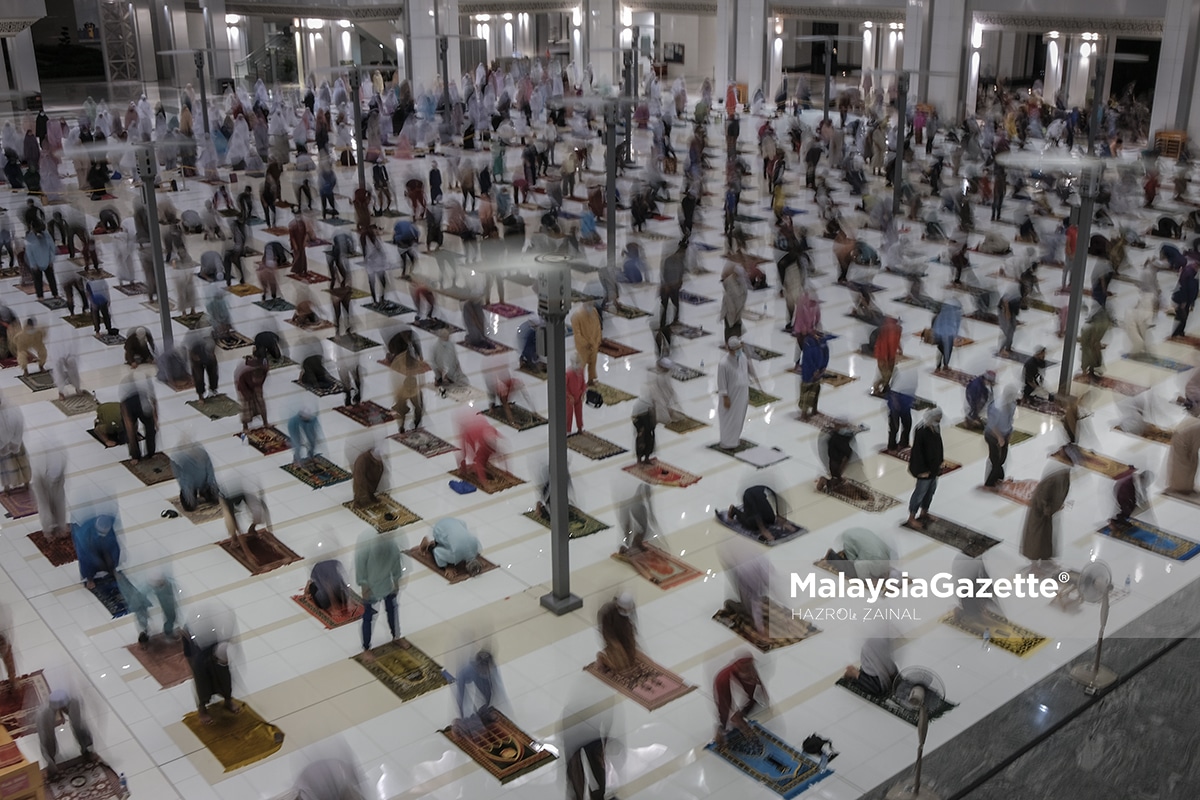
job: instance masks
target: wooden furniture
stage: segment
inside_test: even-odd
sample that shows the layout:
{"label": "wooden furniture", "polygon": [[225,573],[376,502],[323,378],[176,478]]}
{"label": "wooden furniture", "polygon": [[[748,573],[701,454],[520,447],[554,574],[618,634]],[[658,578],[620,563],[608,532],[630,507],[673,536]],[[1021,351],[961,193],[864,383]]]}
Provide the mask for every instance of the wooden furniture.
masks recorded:
{"label": "wooden furniture", "polygon": [[0,800],[45,800],[42,774],[38,763],[27,761],[5,728],[0,727]]}
{"label": "wooden furniture", "polygon": [[1156,131],[1155,138],[1155,147],[1163,158],[1178,158],[1181,154],[1187,139],[1186,131],[1178,130]]}

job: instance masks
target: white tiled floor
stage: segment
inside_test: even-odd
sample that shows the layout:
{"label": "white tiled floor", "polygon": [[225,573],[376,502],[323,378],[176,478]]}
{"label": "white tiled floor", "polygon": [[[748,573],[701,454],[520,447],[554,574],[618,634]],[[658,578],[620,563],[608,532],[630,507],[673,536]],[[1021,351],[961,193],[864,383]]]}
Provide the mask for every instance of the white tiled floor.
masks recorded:
{"label": "white tiled floor", "polygon": [[[399,603],[402,625],[411,640],[453,671],[469,641],[488,635],[496,649],[513,717],[530,734],[555,743],[563,706],[593,679],[579,672],[598,648],[592,621],[599,605],[622,589],[636,594],[645,650],[699,689],[653,713],[611,694],[620,722],[611,772],[620,795],[638,798],[765,798],[772,795],[702,749],[712,730],[711,678],[744,644],[710,619],[728,591],[715,548],[732,534],[710,516],[752,482],[770,480],[783,489],[794,519],[812,532],[768,553],[779,575],[806,570],[849,526],[867,526],[895,545],[905,569],[923,575],[948,568],[956,552],[900,527],[905,507],[872,516],[815,493],[811,481],[821,473],[816,430],[793,420],[792,341],[779,330],[784,303],[773,289],[752,294],[748,308],[768,316],[747,323],[746,340],[785,354],[755,365],[766,389],[785,398],[777,406],[751,410],[745,437],[782,448],[791,458],[762,473],[704,447],[716,439],[716,426],[682,436],[659,432],[659,457],[704,477],[690,489],[657,489],[654,500],[670,549],[710,575],[664,593],[608,557],[619,541],[613,529],[570,544],[575,589],[585,595],[584,610],[558,620],[536,602],[550,588],[549,535],[520,513],[533,504],[532,483],[497,495],[456,496],[446,485],[453,455],[429,459],[389,441],[391,494],[425,518],[401,534],[412,545],[443,515],[460,515],[477,533],[500,570],[452,587],[413,563]],[[402,704],[347,658],[359,649],[356,626],[328,632],[289,599],[303,587],[308,566],[302,562],[254,579],[212,543],[224,536],[220,520],[200,526],[159,517],[175,484],[143,487],[120,465],[124,450],[105,451],[85,433],[88,417],[66,418],[49,403],[54,392],[32,394],[10,370],[0,375],[5,402],[23,407],[31,453],[62,445],[70,456],[69,496],[117,495],[121,502],[128,573],[167,558],[190,608],[225,604],[239,620],[236,693],[281,726],[288,737],[279,755],[226,775],[179,721],[194,705],[190,684],[162,691],[123,648],[136,637],[132,618],[112,620],[80,584],[74,566],[51,568],[26,538],[37,518],[7,522],[0,533],[0,600],[10,615],[20,670],[44,668],[52,685],[73,681],[84,687],[102,755],[128,777],[135,798],[237,799],[275,796],[287,790],[311,747],[338,736],[357,754],[374,798],[562,797],[561,761],[502,787],[436,732],[453,718],[449,689]],[[833,739],[842,753],[831,776],[804,797],[852,799],[911,762],[916,740],[913,729],[833,685],[870,629],[861,623],[828,623],[817,638],[761,657],[773,704],[762,721],[794,745],[815,730]],[[958,708],[930,726],[930,748],[941,744],[1092,644],[1097,614],[1089,607],[1074,615],[1032,603],[1007,605],[1011,618],[1052,638],[1053,644],[1022,660],[936,624],[948,601],[913,601],[920,620],[901,623],[900,664],[929,666],[940,674]],[[163,448],[169,451],[187,431],[207,446],[222,478],[252,473],[266,488],[277,535],[305,558],[334,555],[349,563],[363,523],[340,506],[350,497],[349,483],[313,492],[278,469],[291,455],[262,456],[234,438],[236,419],[211,422],[183,404],[193,396],[159,387]],[[930,376],[935,351],[905,335],[921,394],[947,410],[946,456],[965,465],[941,480],[933,510],[1003,540],[986,557],[993,576],[1025,566],[1016,549],[1024,509],[978,490],[986,457],[982,438],[954,429],[963,402],[961,386]],[[1132,576],[1132,595],[1112,606],[1112,631],[1196,577],[1195,565],[1176,563],[1092,534],[1111,508],[1111,483],[1080,470],[1061,520],[1061,562],[1079,568],[1091,557],[1108,561],[1119,583]],[[906,502],[911,483],[901,463],[875,454],[887,436],[884,404],[866,395],[875,365],[853,354],[868,332],[846,316],[851,293],[830,283],[834,268],[829,241],[813,236],[815,263],[828,274],[822,281],[824,329],[834,332],[831,367],[861,379],[821,394],[821,409],[870,424],[857,443],[872,484]],[[120,353],[59,322],[32,298],[12,290],[5,293],[18,315],[35,314],[49,324],[52,356],[70,339],[84,360],[86,384],[107,401],[123,372]],[[632,491],[627,455],[596,463],[571,453],[576,503],[612,525],[617,501]],[[1114,432],[1114,395],[1097,390],[1086,446],[1158,471],[1166,448]],[[677,341],[675,358],[709,373],[706,378],[675,384],[688,414],[712,421],[719,336]],[[638,393],[653,350],[645,319],[606,319],[606,336],[641,349],[637,356],[605,362],[605,382]],[[1170,402],[1188,377],[1119,359],[1127,348],[1124,332],[1113,330],[1106,355],[1112,375],[1154,388],[1166,427],[1182,416]],[[1007,471],[1015,478],[1037,478],[1063,437],[1054,419],[1021,410],[1016,426],[1040,435],[1011,451]],[[1018,380],[1018,365],[992,359],[998,328],[967,320],[962,333],[976,342],[956,352],[956,367],[977,371],[995,366],[1004,384]],[[515,474],[535,481],[545,446],[545,427],[518,434],[501,426]],[[343,466],[345,444],[364,430],[332,409],[341,397],[321,401],[326,453]],[[631,449],[630,404],[585,411],[588,429]],[[1052,314],[1024,311],[1016,347],[1060,346]],[[909,333],[928,325],[928,313],[892,302],[905,287],[895,276],[879,274],[881,306],[901,316]],[[270,377],[266,393],[277,425],[302,396],[289,370]],[[1160,526],[1186,535],[1193,508],[1156,495],[1153,512]],[[427,391],[429,430],[453,439],[455,404]],[[117,295],[114,315],[120,328],[158,323],[138,299]],[[720,252],[699,254],[710,273],[689,278],[688,290],[719,299]],[[368,397],[389,405],[390,383],[374,352],[364,353]],[[241,298],[231,297],[238,329],[253,336],[270,315]],[[683,307],[683,321],[719,332],[718,303]],[[700,241],[720,245],[718,199],[706,198]],[[623,288],[623,302],[655,311],[656,288]],[[173,199],[180,209],[201,205],[208,187],[193,182]],[[360,330],[369,335],[393,326],[384,318],[358,308]],[[1197,354],[1182,345],[1159,343],[1157,352],[1193,364]],[[483,358],[463,348],[459,358],[479,387]],[[393,186],[428,163],[391,161]],[[528,290],[508,283],[506,300],[532,309],[536,301]],[[1116,315],[1134,300],[1131,284],[1114,283]],[[796,223],[816,224],[810,196],[802,191],[788,203],[809,210]],[[769,217],[754,182],[742,209]],[[513,346],[518,320],[497,320],[498,339]],[[223,353],[221,387],[230,392],[235,353]],[[671,242],[642,241],[655,268]],[[764,222],[751,249],[773,259]],[[547,410],[543,384],[528,379],[538,412]],[[939,295],[945,272],[931,264],[930,292]],[[976,255],[981,276],[1000,262]],[[192,236],[188,245],[196,258],[209,245]],[[36,737],[25,737],[20,746],[36,758]],[[1160,341],[1170,328],[1162,316],[1154,332]],[[133,191],[125,185],[118,190],[125,211]],[[353,171],[341,171],[342,191],[352,186]],[[673,237],[673,221],[650,226]],[[295,282],[282,278],[283,294],[293,297]],[[940,248],[913,242],[932,257]],[[101,204],[79,201],[93,216]],[[1047,269],[1047,293],[1058,278]],[[452,300],[440,312],[457,317]],[[1132,250],[1135,265],[1150,253]]]}

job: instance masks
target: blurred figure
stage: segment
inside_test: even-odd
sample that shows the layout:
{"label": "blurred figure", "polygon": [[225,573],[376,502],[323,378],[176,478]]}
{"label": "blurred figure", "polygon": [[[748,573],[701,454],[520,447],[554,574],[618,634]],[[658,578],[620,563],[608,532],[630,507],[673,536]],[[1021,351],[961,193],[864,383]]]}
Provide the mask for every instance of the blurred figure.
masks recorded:
{"label": "blurred figure", "polygon": [[866,640],[860,650],[860,666],[848,665],[843,676],[847,679],[854,681],[861,690],[875,697],[885,697],[890,693],[899,671],[894,658],[894,643],[890,637],[874,637]]}
{"label": "blurred figure", "polygon": [[185,341],[192,376],[199,403],[203,405],[207,399],[217,395],[218,371],[219,363],[215,352],[216,348],[212,327],[189,331]]}
{"label": "blurred figure", "polygon": [[494,720],[495,705],[503,698],[503,689],[498,671],[491,651],[485,646],[476,652],[460,669],[455,682],[455,699],[459,717],[454,721],[453,726],[460,735],[470,735],[480,732]]}
{"label": "blurred figure", "polygon": [[[506,365],[498,364],[485,370],[484,377],[488,392],[489,407],[492,409],[501,408],[510,424],[516,425],[511,406],[512,395],[519,393],[529,408],[533,408],[533,401],[524,387],[523,381],[513,376]],[[570,432],[570,419],[568,415],[568,432]]]}
{"label": "blurred figure", "polygon": [[968,382],[965,388],[966,416],[964,423],[969,429],[982,430],[985,426],[984,416],[988,409],[992,394],[992,388],[995,382],[996,375],[994,371],[990,370],[973,378]]}
{"label": "blurred figure", "polygon": [[[230,541],[240,549],[249,564],[257,565],[257,561],[245,540],[245,536],[253,536],[261,525],[264,530],[270,530],[270,517],[265,501],[265,494],[261,487],[250,482],[243,476],[238,487],[224,486],[221,496],[223,514]],[[250,524],[243,535],[238,518],[243,506],[250,517]]]}
{"label": "blurred figure", "polygon": [[219,639],[206,645],[199,644],[185,630],[184,641],[184,653],[189,663],[194,681],[197,700],[197,710],[200,721],[206,725],[212,725],[214,721],[208,711],[209,701],[215,696],[222,697],[225,710],[234,714],[241,713],[242,707],[233,699],[232,678],[229,659],[230,647],[228,641]]}
{"label": "blurred figure", "polygon": [[645,546],[645,539],[657,537],[661,534],[661,529],[657,520],[651,503],[652,491],[650,485],[640,481],[633,495],[620,504],[618,512],[619,523],[623,532],[623,540],[618,552],[625,554],[642,550]]}
{"label": "blurred figure", "polygon": [[38,324],[35,318],[31,317],[25,321],[24,325],[13,325],[9,335],[10,349],[15,356],[24,376],[29,376],[28,368],[29,362],[34,359],[37,363],[39,372],[46,372],[47,350],[45,342],[46,330]]}
{"label": "blurred figure", "polygon": [[370,796],[364,789],[364,782],[353,755],[347,746],[343,745],[336,752],[327,757],[317,758],[312,757],[306,758],[306,764],[297,777],[293,790],[295,794],[295,800],[362,800]]}
{"label": "blurred figure", "polygon": [[1154,473],[1148,470],[1139,470],[1135,469],[1116,479],[1113,486],[1114,499],[1116,504],[1116,512],[1109,522],[1115,524],[1128,524],[1130,519],[1137,511],[1148,508],[1150,500],[1150,489],[1154,481]]}
{"label": "blurred figure", "polygon": [[933,496],[936,491],[944,454],[943,442],[940,427],[943,413],[938,407],[928,410],[916,428],[909,460],[908,471],[916,480],[916,485],[910,498],[908,525],[918,530],[923,530]]}
{"label": "blurred figure", "polygon": [[588,384],[594,384],[597,380],[597,360],[603,336],[601,313],[594,303],[582,303],[573,315],[570,322],[573,332],[577,359],[587,368]]}
{"label": "blurred figure", "polygon": [[27,488],[31,480],[31,470],[27,451],[24,443],[25,423],[24,416],[19,406],[7,404],[0,402],[0,482],[6,492]]}
{"label": "blurred figure", "polygon": [[820,454],[829,476],[818,479],[818,489],[824,489],[826,485],[837,486],[843,481],[845,472],[855,457],[854,441],[859,429],[849,423],[843,423],[823,430],[819,442]]}
{"label": "blurred figure", "polygon": [[179,637],[175,627],[178,614],[177,587],[168,575],[160,569],[154,571],[145,587],[138,586],[124,572],[118,573],[118,585],[130,611],[134,614],[139,632],[138,641],[141,648],[145,649],[150,645],[149,621],[152,604],[150,596],[153,595],[163,615],[162,633],[168,640]]}
{"label": "blurred figure", "polygon": [[875,358],[877,362],[878,377],[872,389],[872,393],[878,395],[889,389],[897,360],[902,353],[901,338],[901,327],[899,322],[894,316],[885,318],[876,335],[873,352]]}
{"label": "blurred figure", "polygon": [[1051,402],[1054,398],[1054,394],[1042,390],[1044,379],[1044,371],[1048,365],[1045,347],[1039,347],[1024,363],[1022,374],[1023,383],[1022,392],[1023,399],[1029,400],[1038,395],[1040,389]]}
{"label": "blurred figure", "polygon": [[450,573],[461,572],[473,577],[482,571],[483,565],[479,558],[480,554],[480,542],[470,531],[464,522],[455,518],[445,518],[435,524],[432,531],[432,537],[424,537],[419,546],[428,552],[438,567]]}
{"label": "blurred figure", "polygon": [[57,725],[69,721],[72,733],[83,757],[94,762],[96,757],[92,750],[93,746],[93,737],[83,717],[80,699],[64,689],[56,689],[50,693],[49,699],[37,710],[36,723],[42,758],[46,763],[47,776],[52,781],[58,779],[59,771],[56,760],[58,752]]}
{"label": "blurred figure", "polygon": [[727,340],[727,352],[721,361],[718,372],[718,395],[720,402],[718,409],[718,418],[720,435],[718,446],[724,450],[736,450],[740,445],[749,403],[750,379],[758,385],[758,378],[750,361],[743,351],[741,339],[736,335]]}
{"label": "blurred figure", "polygon": [[961,306],[956,298],[951,298],[944,302],[934,318],[931,328],[933,340],[938,349],[937,369],[949,368],[954,345],[961,325],[962,310]]}
{"label": "blurred figure", "polygon": [[121,557],[121,548],[117,534],[118,521],[116,516],[115,503],[102,502],[81,510],[79,519],[72,527],[72,536],[78,558],[80,574],[89,590],[94,589],[96,576],[102,573],[115,577]]}
{"label": "blurred figure", "polygon": [[398,615],[397,598],[403,569],[401,552],[394,535],[380,534],[368,527],[359,538],[356,549],[355,564],[356,579],[364,605],[362,629],[362,647],[365,660],[374,660],[370,652],[376,604],[382,599],[392,640],[406,649],[410,646],[401,636]]}
{"label": "blurred figure", "polygon": [[424,407],[420,376],[428,369],[428,365],[423,361],[413,347],[409,347],[391,360],[390,367],[393,372],[393,393],[394,399],[393,410],[396,414],[399,433],[405,433],[410,404],[414,413],[413,430],[421,429],[424,413]]}
{"label": "blurred figure", "polygon": [[358,405],[361,401],[363,379],[361,361],[357,354],[343,348],[338,348],[337,359],[338,379],[344,389],[344,405]]}
{"label": "blurred figure", "polygon": [[[1020,548],[1021,554],[1033,562],[1035,570],[1052,566],[1057,552],[1057,544],[1055,540],[1055,515],[1063,508],[1071,486],[1071,467],[1062,465],[1055,461],[1050,461],[1041,479],[1037,484],[1030,499],[1023,526]],[[1068,447],[1064,452],[1074,461],[1072,448]]]}
{"label": "blurred figure", "polygon": [[[965,596],[959,598],[959,605],[954,611],[956,620],[969,625],[978,625],[986,623],[986,614],[990,613],[1002,616],[1001,610],[993,599]],[[967,580],[974,584],[981,579],[986,579],[990,577],[981,557],[973,557],[960,553],[955,556],[951,571],[955,581]]]}
{"label": "blurred figure", "polygon": [[378,441],[372,441],[369,447],[365,448],[351,460],[352,470],[353,502],[357,507],[368,507],[377,503],[379,486],[387,470],[383,451]]}
{"label": "blurred figure", "polygon": [[638,655],[635,602],[631,593],[624,592],[603,605],[598,612],[598,625],[604,647],[596,656],[597,665],[604,670],[621,673],[635,666]]}
{"label": "blurred figure", "polygon": [[492,460],[499,452],[500,434],[492,424],[484,417],[467,410],[458,419],[461,444],[458,466],[460,470],[466,470],[469,464],[480,484],[487,483]]}
{"label": "blurred figure", "polygon": [[436,334],[437,340],[434,344],[431,359],[435,386],[439,387],[441,394],[444,398],[448,387],[467,386],[470,382],[461,367],[455,345],[450,339],[450,327],[442,327],[437,330]]}
{"label": "blurred figure", "polygon": [[263,389],[269,370],[268,362],[252,355],[245,357],[235,370],[234,379],[239,401],[242,407],[241,413],[242,431],[243,435],[248,432],[250,423],[257,417],[261,419],[262,427],[267,428],[269,424]]}
{"label": "blurred figure", "polygon": [[136,326],[129,333],[124,344],[124,351],[125,363],[129,366],[135,368],[140,365],[154,362],[155,347],[153,338],[147,329],[143,326]]}
{"label": "blurred figure", "polygon": [[203,505],[216,505],[220,500],[220,490],[215,477],[215,472],[210,456],[204,447],[188,437],[171,457],[171,466],[180,488],[180,505],[186,511],[193,511]]}
{"label": "blurred figure", "polygon": [[73,390],[73,395],[83,394],[78,358],[75,348],[75,343],[73,339],[67,339],[59,344],[56,353],[53,369],[54,381],[58,391],[60,401],[66,399],[66,389],[69,385]]}
{"label": "blurred figure", "polygon": [[19,674],[16,668],[11,638],[11,620],[6,609],[0,606],[0,660],[4,665],[6,671],[4,692],[11,695],[19,686]]}
{"label": "blurred figure", "polygon": [[859,527],[846,530],[842,535],[843,546],[841,551],[828,550],[823,559],[840,572],[852,578],[867,579],[876,579],[887,578],[891,571],[892,552],[887,544],[874,533],[864,528]]}
{"label": "blurred figure", "polygon": [[1168,491],[1189,495],[1196,493],[1196,478],[1200,457],[1200,407],[1189,408],[1189,415],[1175,430],[1170,439],[1166,470],[1167,486]]}
{"label": "blurred figure", "polygon": [[799,366],[801,381],[798,405],[802,420],[817,414],[822,380],[829,363],[829,349],[824,339],[818,333],[810,332],[801,338],[801,356]]}
{"label": "blurred figure", "polygon": [[36,461],[36,466],[32,473],[31,485],[37,504],[42,533],[49,539],[61,538],[70,535],[71,531],[67,513],[67,503],[65,490],[67,461],[65,448],[52,444]]}
{"label": "blurred figure", "polygon": [[988,472],[984,482],[984,487],[993,487],[1005,478],[1004,466],[1007,459],[1009,446],[1014,427],[1014,419],[1016,407],[1016,387],[1006,386],[999,398],[994,397],[988,407],[987,420],[984,429],[984,436],[988,449]]}
{"label": "blurred figure", "polygon": [[156,453],[157,420],[158,414],[156,395],[152,379],[148,374],[140,374],[134,369],[123,378],[118,388],[122,416],[130,458],[133,464],[137,464],[142,457],[142,453],[138,428],[140,423],[145,435],[146,457],[153,457]]}
{"label": "blurred figure", "polygon": [[[604,800],[607,796],[607,750],[615,729],[613,708],[592,685],[594,681],[576,688],[564,706],[561,726],[562,750],[565,761],[567,800]],[[589,772],[592,780],[586,780]]]}
{"label": "blurred figure", "polygon": [[[718,744],[723,744],[728,732],[736,728],[749,739],[758,738],[745,718],[769,704],[769,699],[753,658],[750,654],[745,653],[718,672],[714,680],[714,697],[717,707],[717,721],[715,739]],[[735,683],[745,700],[740,706],[735,708],[733,690]]]}
{"label": "blurred figure", "polygon": [[322,437],[322,432],[318,416],[318,406],[314,397],[305,396],[300,399],[300,405],[296,412],[288,421],[288,437],[290,438],[293,452],[293,465],[317,456]]}
{"label": "blurred figure", "polygon": [[765,556],[743,540],[739,538],[724,542],[719,550],[720,559],[730,579],[735,599],[725,601],[725,608],[736,615],[752,622],[754,628],[760,635],[767,636],[766,605],[769,599],[769,589],[771,573],[770,563]]}
{"label": "blurred figure", "polygon": [[342,564],[336,559],[328,559],[317,562],[313,567],[305,589],[305,595],[309,597],[317,608],[328,611],[349,612],[352,602]]}
{"label": "blurred figure", "polygon": [[574,357],[566,370],[565,384],[567,411],[567,434],[570,435],[575,427],[581,434],[584,430],[583,419],[583,412],[584,400],[587,393],[587,385],[584,369],[578,358]]}
{"label": "blurred figure", "polygon": [[747,530],[756,531],[763,540],[768,542],[775,540],[769,529],[779,517],[784,517],[782,506],[783,501],[773,489],[764,485],[752,485],[742,492],[742,506],[730,505],[727,511],[728,517],[735,520]]}

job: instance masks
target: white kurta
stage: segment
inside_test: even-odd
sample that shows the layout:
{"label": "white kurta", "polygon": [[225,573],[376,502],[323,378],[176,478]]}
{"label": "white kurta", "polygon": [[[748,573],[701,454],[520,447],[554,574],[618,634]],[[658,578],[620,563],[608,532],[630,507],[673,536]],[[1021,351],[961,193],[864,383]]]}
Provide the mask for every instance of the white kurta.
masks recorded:
{"label": "white kurta", "polygon": [[[726,449],[736,448],[740,444],[742,431],[744,427],[749,401],[749,386],[750,368],[749,361],[740,348],[727,354],[722,360],[718,372],[718,417],[720,436],[719,446]],[[729,402],[726,408],[726,397]]]}

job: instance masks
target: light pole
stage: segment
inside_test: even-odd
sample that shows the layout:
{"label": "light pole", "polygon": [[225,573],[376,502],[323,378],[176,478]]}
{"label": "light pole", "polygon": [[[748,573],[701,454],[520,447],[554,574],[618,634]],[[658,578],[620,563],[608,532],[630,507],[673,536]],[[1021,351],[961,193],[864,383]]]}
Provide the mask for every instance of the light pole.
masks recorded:
{"label": "light pole", "polygon": [[161,330],[164,352],[170,350],[173,345],[170,310],[161,239],[161,233],[158,222],[156,195],[157,157],[152,147],[145,146],[136,148],[137,172],[141,180],[144,206],[147,215],[152,263],[156,284]]}
{"label": "light pole", "polygon": [[893,216],[898,217],[901,211],[904,173],[904,148],[907,107],[907,99],[910,77],[908,72],[900,72],[897,76],[897,110],[898,114],[896,140],[896,155],[893,173]]}
{"label": "light pole", "polygon": [[210,133],[209,120],[207,103],[206,80],[204,72],[204,63],[205,65],[204,52],[198,49],[194,54],[194,60],[197,70],[197,81],[199,85],[201,108],[202,112],[203,134],[206,140]]}
{"label": "light pole", "polygon": [[1080,177],[1080,204],[1076,248],[1070,271],[1070,292],[1058,391],[1059,395],[1070,396],[1073,377],[1073,368],[1078,329],[1082,306],[1083,287],[1086,269],[1087,253],[1095,199],[1097,195],[1102,167],[1093,164],[1083,168]]}
{"label": "light pole", "polygon": [[353,116],[351,121],[356,151],[358,182],[359,191],[365,191],[365,166],[363,156],[363,149],[361,123],[361,69],[356,65],[351,65],[350,74],[350,80],[352,92]]}
{"label": "light pole", "polygon": [[606,187],[605,202],[607,242],[606,242],[608,266],[610,269],[616,262],[617,223],[616,192],[617,168],[616,136],[617,109],[615,104],[608,104],[605,109],[606,163]]}

